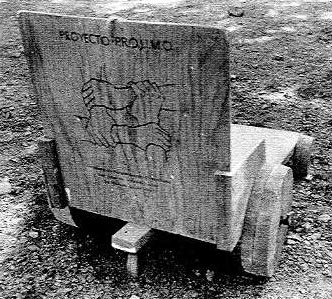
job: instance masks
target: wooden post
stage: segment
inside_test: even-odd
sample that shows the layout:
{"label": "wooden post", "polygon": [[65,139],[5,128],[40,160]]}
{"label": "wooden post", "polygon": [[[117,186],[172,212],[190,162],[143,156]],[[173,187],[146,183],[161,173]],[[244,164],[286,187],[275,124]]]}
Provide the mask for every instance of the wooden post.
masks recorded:
{"label": "wooden post", "polygon": [[131,223],[127,223],[124,227],[120,229],[117,233],[113,235],[112,240],[112,247],[118,249],[122,250],[128,253],[127,265],[127,269],[130,275],[134,277],[138,277],[138,258],[137,254],[139,250],[143,247],[152,235],[152,231],[149,227],[143,226],[139,226],[135,224]]}
{"label": "wooden post", "polygon": [[42,167],[44,172],[46,187],[48,192],[49,200],[51,207],[60,209],[65,208],[68,204],[66,193],[64,188],[62,176],[57,153],[56,144],[55,140],[43,137],[38,140],[38,145],[42,162]]}
{"label": "wooden post", "polygon": [[296,145],[293,157],[293,166],[294,178],[299,179],[307,176],[308,172],[308,169],[310,162],[311,149],[313,141],[313,138],[308,136],[304,135],[301,134]]}
{"label": "wooden post", "polygon": [[50,208],[54,215],[56,219],[62,222],[72,226],[77,226],[72,217],[68,203],[68,197],[70,196],[69,189],[65,189],[60,166],[57,152],[56,141],[53,139],[43,137],[38,140],[39,153],[42,163],[43,172],[44,172],[45,183],[48,195],[48,200]]}

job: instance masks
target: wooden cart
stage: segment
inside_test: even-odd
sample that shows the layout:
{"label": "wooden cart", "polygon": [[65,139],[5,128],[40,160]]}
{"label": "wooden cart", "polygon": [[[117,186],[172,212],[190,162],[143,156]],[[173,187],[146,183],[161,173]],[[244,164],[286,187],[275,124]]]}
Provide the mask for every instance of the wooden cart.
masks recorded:
{"label": "wooden cart", "polygon": [[[216,28],[174,24],[150,23],[54,15],[30,12],[19,12],[19,20],[25,49],[44,126],[45,136],[39,143],[50,205],[56,219],[75,226],[70,209],[75,208],[129,222],[113,236],[112,246],[128,252],[128,270],[137,276],[137,252],[147,241],[152,229],[167,231],[214,244],[218,250],[232,251],[240,240],[242,266],[246,272],[266,276],[272,276],[286,232],[292,198],[293,172],[298,178],[307,174],[312,138],[298,133],[231,124],[229,90],[229,51],[225,31]],[[293,170],[285,165],[288,161],[293,165]]]}

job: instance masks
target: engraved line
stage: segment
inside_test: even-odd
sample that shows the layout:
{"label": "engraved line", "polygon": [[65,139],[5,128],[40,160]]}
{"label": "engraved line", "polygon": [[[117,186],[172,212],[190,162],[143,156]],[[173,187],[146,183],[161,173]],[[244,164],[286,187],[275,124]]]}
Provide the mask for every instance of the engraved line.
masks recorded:
{"label": "engraved line", "polygon": [[118,174],[125,175],[137,178],[141,178],[155,181],[160,182],[166,183],[170,184],[171,182],[171,181],[160,179],[153,178],[149,177],[146,177],[139,175],[132,174],[119,171],[112,170],[101,168],[102,167],[92,166],[89,165],[87,166],[96,170],[100,170],[108,172],[113,172]]}
{"label": "engraved line", "polygon": [[149,183],[143,180],[147,180],[144,178],[143,177],[141,181],[133,179],[135,178],[130,178],[130,177],[125,179],[121,177],[117,177],[107,174],[104,173],[104,171],[100,170],[99,171],[97,174],[102,177],[109,179],[118,180],[122,180],[122,181],[126,180],[132,183],[134,183],[142,185],[146,185],[150,187],[157,188],[158,186],[159,185]]}
{"label": "engraved line", "polygon": [[136,189],[141,190],[150,191],[148,192],[152,192],[155,191],[147,188],[146,188],[135,186],[122,184],[117,182],[115,182],[111,180],[104,180],[105,184],[106,183],[112,184],[124,187]]}

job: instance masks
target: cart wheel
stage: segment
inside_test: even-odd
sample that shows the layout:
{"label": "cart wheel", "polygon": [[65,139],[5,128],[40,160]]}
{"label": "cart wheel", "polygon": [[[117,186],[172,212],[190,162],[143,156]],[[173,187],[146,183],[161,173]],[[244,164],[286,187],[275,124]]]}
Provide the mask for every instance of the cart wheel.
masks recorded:
{"label": "cart wheel", "polygon": [[130,275],[134,277],[137,277],[138,275],[138,258],[137,254],[134,254],[128,253],[127,262],[127,270]]}
{"label": "cart wheel", "polygon": [[259,178],[256,182],[249,200],[243,230],[241,244],[241,263],[245,272],[259,276],[272,277],[280,254],[289,223],[288,214],[291,209],[293,177],[292,170],[288,167],[281,165],[277,166],[266,166],[261,173]]}
{"label": "cart wheel", "polygon": [[295,149],[293,157],[293,168],[294,178],[299,179],[307,176],[308,172],[309,162],[310,164],[311,147],[313,142],[313,138],[308,136],[302,135],[300,135],[299,139],[295,147]]}

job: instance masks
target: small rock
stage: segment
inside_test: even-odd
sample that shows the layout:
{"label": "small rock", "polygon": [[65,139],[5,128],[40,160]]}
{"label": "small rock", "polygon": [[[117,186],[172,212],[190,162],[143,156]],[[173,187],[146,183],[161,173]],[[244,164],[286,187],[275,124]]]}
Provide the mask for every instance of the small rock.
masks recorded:
{"label": "small rock", "polygon": [[300,265],[301,269],[305,272],[308,271],[309,267],[308,264],[305,263]]}
{"label": "small rock", "polygon": [[34,238],[34,239],[39,237],[39,233],[35,231],[31,231],[28,233],[29,237]]}
{"label": "small rock", "polygon": [[195,291],[191,290],[189,291],[185,294],[185,298],[197,298],[199,297],[199,293],[198,293]]}
{"label": "small rock", "polygon": [[72,288],[62,288],[57,292],[59,295],[63,295],[68,293],[72,291]]}
{"label": "small rock", "polygon": [[322,274],[328,277],[332,277],[332,272],[328,270],[326,270],[322,272]]}
{"label": "small rock", "polygon": [[139,299],[141,298],[135,295],[133,295],[129,298],[132,299]]}
{"label": "small rock", "polygon": [[60,227],[60,226],[61,225],[57,224],[52,227],[52,231],[56,233],[57,231],[58,233],[58,231]]}
{"label": "small rock", "polygon": [[319,221],[323,222],[327,222],[331,220],[331,216],[327,214],[322,214],[324,215],[320,215],[318,218]]}
{"label": "small rock", "polygon": [[200,277],[201,275],[200,271],[199,270],[195,270],[194,272],[197,277]]}
{"label": "small rock", "polygon": [[317,240],[321,238],[321,233],[315,233],[311,235],[311,239],[313,240]]}
{"label": "small rock", "polygon": [[233,80],[239,79],[238,78],[238,76],[234,75],[230,75],[230,79]]}
{"label": "small rock", "polygon": [[298,243],[296,241],[291,239],[287,239],[286,242],[287,245],[294,245]]}
{"label": "small rock", "polygon": [[273,55],[273,59],[277,61],[284,61],[284,57],[279,55],[275,55],[274,57]]}
{"label": "small rock", "polygon": [[311,181],[313,178],[314,177],[310,174],[308,174],[304,179],[307,181]]}
{"label": "small rock", "polygon": [[302,294],[306,293],[306,290],[302,288],[301,289],[300,287],[299,292]]}
{"label": "small rock", "polygon": [[311,243],[307,240],[305,240],[304,243],[306,245],[309,247],[310,247]]}
{"label": "small rock", "polygon": [[302,242],[302,239],[299,235],[295,234],[292,234],[290,235],[287,236],[288,241],[290,239],[295,241]]}
{"label": "small rock", "polygon": [[7,194],[11,192],[12,188],[11,183],[10,185],[9,178],[7,177],[0,179],[0,195]]}
{"label": "small rock", "polygon": [[214,274],[215,274],[213,270],[209,270],[209,268],[206,272],[206,279],[211,282],[213,280],[214,276]]}
{"label": "small rock", "polygon": [[235,7],[228,10],[229,17],[230,16],[236,17],[240,17],[244,16],[244,10],[238,7]]}
{"label": "small rock", "polygon": [[308,222],[307,222],[303,224],[303,229],[304,227],[305,231],[309,231],[313,226]]}
{"label": "small rock", "polygon": [[35,245],[31,245],[27,247],[30,251],[36,251],[40,249]]}

